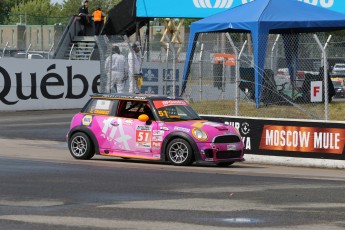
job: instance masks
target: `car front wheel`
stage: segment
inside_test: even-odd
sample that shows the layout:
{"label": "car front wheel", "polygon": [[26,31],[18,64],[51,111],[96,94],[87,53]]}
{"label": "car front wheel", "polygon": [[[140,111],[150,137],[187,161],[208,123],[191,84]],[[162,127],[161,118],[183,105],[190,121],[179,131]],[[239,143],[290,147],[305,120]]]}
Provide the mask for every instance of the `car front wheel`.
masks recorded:
{"label": "car front wheel", "polygon": [[167,148],[168,160],[173,164],[179,166],[183,166],[190,165],[193,161],[193,152],[190,144],[186,140],[179,138],[172,140],[169,144]]}
{"label": "car front wheel", "polygon": [[72,156],[77,159],[90,159],[94,156],[95,152],[92,146],[92,144],[89,137],[85,134],[81,132],[76,132],[78,133],[73,134],[69,142],[69,149]]}

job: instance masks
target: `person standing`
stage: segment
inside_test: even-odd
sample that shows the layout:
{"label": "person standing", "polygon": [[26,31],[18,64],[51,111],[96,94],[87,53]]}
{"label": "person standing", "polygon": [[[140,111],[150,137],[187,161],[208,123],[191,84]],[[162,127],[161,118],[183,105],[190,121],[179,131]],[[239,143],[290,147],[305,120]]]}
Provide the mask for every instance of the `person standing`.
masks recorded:
{"label": "person standing", "polygon": [[100,35],[103,25],[103,20],[105,16],[105,15],[102,11],[100,7],[98,7],[93,13],[93,17],[95,28],[95,35]]}
{"label": "person standing", "polygon": [[82,4],[79,9],[80,23],[82,28],[81,30],[82,34],[80,35],[85,36],[87,35],[86,30],[87,27],[90,23],[90,21],[88,7],[88,0],[86,0],[83,2],[83,6]]}
{"label": "person standing", "polygon": [[106,59],[105,63],[105,67],[108,73],[108,77],[110,84],[110,88],[107,92],[111,92],[113,87],[116,91],[118,93],[123,93],[124,91],[125,81],[128,73],[127,68],[128,70],[128,66],[124,56],[120,53],[120,50],[118,46],[114,46],[113,49],[113,54]]}
{"label": "person standing", "polygon": [[134,43],[131,45],[132,49],[129,53],[128,56],[128,64],[129,70],[128,68],[129,76],[129,93],[134,93],[138,94],[140,90],[139,91],[138,82],[138,78],[141,74],[141,64],[140,49],[136,43]]}

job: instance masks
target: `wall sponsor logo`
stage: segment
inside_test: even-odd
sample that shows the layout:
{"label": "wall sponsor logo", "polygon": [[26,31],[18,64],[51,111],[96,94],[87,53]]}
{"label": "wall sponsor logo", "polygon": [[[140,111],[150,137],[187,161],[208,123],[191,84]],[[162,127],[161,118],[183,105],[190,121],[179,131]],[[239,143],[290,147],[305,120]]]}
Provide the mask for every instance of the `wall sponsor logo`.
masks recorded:
{"label": "wall sponsor logo", "polygon": [[[193,0],[194,5],[196,8],[200,8],[217,9],[225,9],[229,8],[233,5],[234,1],[235,0],[218,0],[214,1],[214,4],[212,4],[211,0]],[[243,4],[254,1],[255,0],[242,0],[242,4]]]}
{"label": "wall sponsor logo", "polygon": [[142,85],[141,92],[143,92],[145,94],[158,94],[158,86],[148,85],[144,85],[143,87]]}
{"label": "wall sponsor logo", "polygon": [[335,0],[298,0],[298,1],[313,5],[317,6],[318,5],[319,5],[325,8],[329,8],[333,6]]}
{"label": "wall sponsor logo", "polygon": [[[87,78],[81,74],[73,74],[73,70],[72,66],[66,66],[66,75],[62,76],[54,71],[56,68],[56,64],[52,64],[47,69],[47,73],[43,76],[37,76],[36,72],[30,73],[30,76],[23,76],[22,72],[15,73],[15,78],[10,76],[10,73],[0,65],[0,78],[3,85],[0,84],[0,101],[6,105],[15,105],[20,101],[46,99],[80,99],[85,97],[89,89],[90,84]],[[93,93],[98,93],[98,90],[100,75],[97,75],[91,82]],[[81,91],[75,93],[75,85],[81,86]],[[11,94],[15,94],[15,98],[9,95]],[[15,82],[12,80],[15,79]]]}
{"label": "wall sponsor logo", "polygon": [[262,136],[259,148],[263,150],[293,151],[298,152],[316,152],[330,154],[342,154],[344,149],[345,139],[345,129],[331,128],[306,127],[290,126],[282,126],[266,125],[263,127]]}
{"label": "wall sponsor logo", "polygon": [[159,73],[158,69],[153,69],[143,68],[143,77],[144,82],[158,82],[158,75],[159,77],[158,71]]}
{"label": "wall sponsor logo", "polygon": [[[200,8],[217,9],[225,9],[229,8],[233,5],[234,1],[235,0],[215,0],[213,4],[211,0],[193,0],[193,3],[196,8]],[[335,0],[298,0],[298,1],[317,6],[320,5],[321,7],[328,8],[332,7],[334,4]],[[241,0],[242,4],[245,4],[249,2],[253,2],[255,0]]]}

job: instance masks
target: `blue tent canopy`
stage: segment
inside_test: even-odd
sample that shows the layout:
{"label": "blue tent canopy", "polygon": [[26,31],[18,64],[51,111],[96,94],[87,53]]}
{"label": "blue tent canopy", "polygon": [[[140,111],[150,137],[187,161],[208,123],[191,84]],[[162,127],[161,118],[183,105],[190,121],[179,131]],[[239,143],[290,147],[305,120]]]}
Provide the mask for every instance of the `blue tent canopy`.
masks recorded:
{"label": "blue tent canopy", "polygon": [[261,47],[267,47],[268,34],[283,34],[317,32],[321,32],[332,31],[345,28],[345,14],[332,11],[294,0],[255,0],[255,1],[245,4],[211,16],[207,18],[197,21],[191,24],[190,34],[185,64],[182,93],[184,92],[188,77],[193,56],[192,52],[198,33],[215,32],[250,32],[252,36],[252,40],[254,52],[255,84],[255,96],[257,108],[260,102],[262,79],[266,53],[266,49]]}

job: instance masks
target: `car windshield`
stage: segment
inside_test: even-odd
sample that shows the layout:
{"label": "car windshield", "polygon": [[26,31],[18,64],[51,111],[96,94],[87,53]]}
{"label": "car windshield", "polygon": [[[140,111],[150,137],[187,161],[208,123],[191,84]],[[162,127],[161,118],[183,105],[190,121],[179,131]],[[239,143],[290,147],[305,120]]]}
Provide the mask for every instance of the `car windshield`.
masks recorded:
{"label": "car windshield", "polygon": [[194,120],[199,120],[201,119],[197,113],[192,109],[186,101],[182,100],[155,100],[153,102],[157,110],[158,115],[160,120],[163,121],[175,121]]}
{"label": "car windshield", "polygon": [[345,68],[345,64],[336,64],[334,67],[335,70],[340,69],[344,69]]}
{"label": "car windshield", "polygon": [[334,88],[335,87],[341,87],[341,82],[335,81],[333,81]]}

